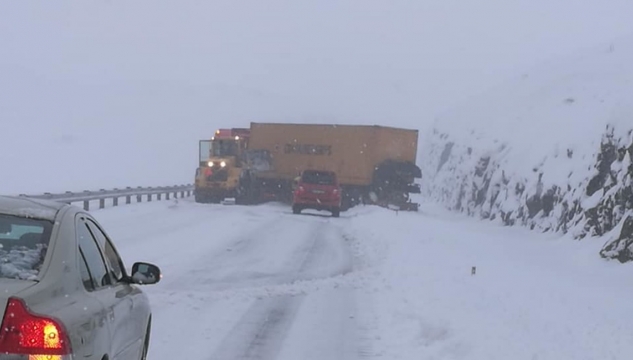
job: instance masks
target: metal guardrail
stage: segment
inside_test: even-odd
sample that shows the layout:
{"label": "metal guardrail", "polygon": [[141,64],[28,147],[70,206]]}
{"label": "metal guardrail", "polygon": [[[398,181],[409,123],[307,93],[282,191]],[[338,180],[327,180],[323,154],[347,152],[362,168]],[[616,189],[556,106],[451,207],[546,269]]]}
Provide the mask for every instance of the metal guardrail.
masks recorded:
{"label": "metal guardrail", "polygon": [[70,204],[79,202],[83,202],[83,206],[84,210],[89,211],[91,201],[99,201],[99,209],[103,209],[106,204],[106,200],[111,200],[113,206],[119,206],[119,198],[125,198],[125,204],[131,204],[133,198],[136,198],[136,202],[142,202],[144,197],[150,203],[155,196],[158,201],[162,200],[163,196],[168,200],[173,196],[175,198],[182,198],[191,196],[193,191],[193,185],[175,185],[177,186],[157,187],[140,187],[134,188],[128,187],[124,189],[116,189],[108,190],[102,189],[98,191],[68,192],[57,194],[47,193],[36,195],[30,195],[20,194],[19,196],[30,198],[56,201]]}

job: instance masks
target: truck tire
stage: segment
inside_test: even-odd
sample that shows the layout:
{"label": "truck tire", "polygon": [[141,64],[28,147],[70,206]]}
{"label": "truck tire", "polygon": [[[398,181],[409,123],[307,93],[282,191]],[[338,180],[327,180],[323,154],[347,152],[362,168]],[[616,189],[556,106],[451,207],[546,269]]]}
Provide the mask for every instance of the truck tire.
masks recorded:
{"label": "truck tire", "polygon": [[294,204],[292,208],[293,214],[300,214],[302,210],[299,206],[295,205]]}
{"label": "truck tire", "polygon": [[207,197],[202,195],[197,193],[193,195],[196,203],[206,203],[207,201]]}
{"label": "truck tire", "polygon": [[334,208],[332,211],[332,217],[338,218],[339,216],[340,218],[340,208]]}

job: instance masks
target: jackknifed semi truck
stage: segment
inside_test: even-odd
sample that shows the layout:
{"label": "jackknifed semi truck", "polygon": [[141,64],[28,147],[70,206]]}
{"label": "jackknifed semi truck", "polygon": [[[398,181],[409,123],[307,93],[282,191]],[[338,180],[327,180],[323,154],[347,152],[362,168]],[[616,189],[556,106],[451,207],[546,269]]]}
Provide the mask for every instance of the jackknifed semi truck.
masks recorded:
{"label": "jackknifed semi truck", "polygon": [[229,198],[240,204],[254,204],[272,200],[286,202],[291,202],[293,185],[299,175],[305,170],[331,171],[336,173],[343,192],[342,211],[361,203],[395,207],[404,210],[418,210],[418,205],[410,201],[410,194],[421,192],[416,180],[422,177],[421,170],[416,164],[418,144],[418,131],[414,130],[383,126],[271,123],[251,123],[249,128],[217,130],[212,139],[200,141],[200,157],[196,177],[194,194],[198,202],[221,202]]}

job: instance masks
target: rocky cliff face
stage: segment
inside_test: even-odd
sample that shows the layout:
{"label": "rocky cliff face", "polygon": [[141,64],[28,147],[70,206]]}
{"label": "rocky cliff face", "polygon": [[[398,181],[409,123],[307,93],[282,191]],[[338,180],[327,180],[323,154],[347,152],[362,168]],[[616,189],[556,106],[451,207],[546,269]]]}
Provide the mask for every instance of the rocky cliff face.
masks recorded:
{"label": "rocky cliff face", "polygon": [[530,69],[516,79],[500,85],[437,117],[432,129],[421,133],[426,135],[421,143],[419,159],[423,173],[422,190],[427,197],[454,210],[509,226],[525,226],[536,231],[565,233],[578,240],[607,242],[599,255],[625,262],[633,261],[633,102],[633,37],[628,37]]}
{"label": "rocky cliff face", "polygon": [[[510,145],[495,140],[484,150],[475,147],[472,140],[466,146],[448,133],[435,129],[426,141],[425,178],[423,189],[426,196],[442,203],[453,210],[508,225],[519,225],[543,232],[552,231],[571,234],[579,240],[586,237],[607,236],[608,242],[599,255],[624,262],[633,261],[633,126],[633,117],[630,129],[625,130],[609,125],[605,128],[601,140],[592,156],[583,155],[579,159],[572,148],[557,149],[537,165],[523,171],[515,171],[530,164],[513,164],[509,153],[514,151]],[[548,173],[565,170],[568,176],[550,176],[547,182]]]}

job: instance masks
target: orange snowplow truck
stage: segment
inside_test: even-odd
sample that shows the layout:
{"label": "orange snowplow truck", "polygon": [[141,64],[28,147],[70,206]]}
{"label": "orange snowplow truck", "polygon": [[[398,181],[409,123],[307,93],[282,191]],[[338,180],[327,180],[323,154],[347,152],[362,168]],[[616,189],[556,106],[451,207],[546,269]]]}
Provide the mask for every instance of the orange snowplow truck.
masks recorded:
{"label": "orange snowplow truck", "polygon": [[203,203],[219,203],[228,198],[235,198],[243,165],[243,157],[248,145],[250,134],[250,129],[232,128],[234,129],[218,129],[210,140],[200,140],[199,145],[199,164],[196,172],[194,194],[196,202]]}

